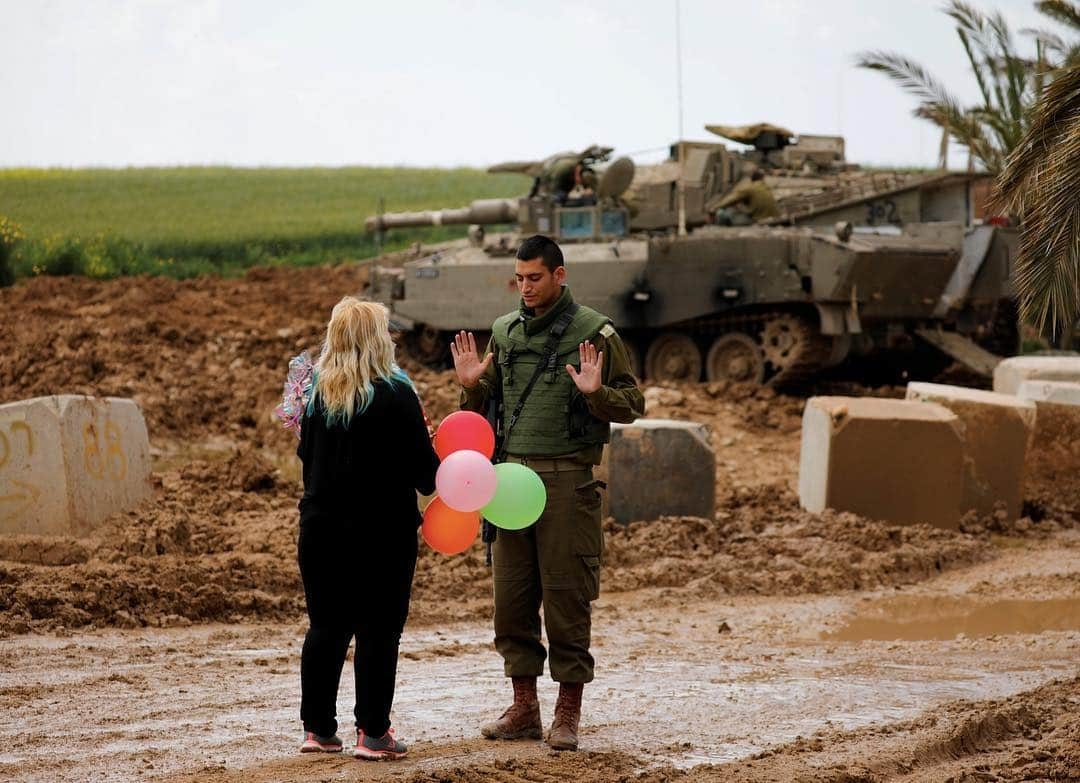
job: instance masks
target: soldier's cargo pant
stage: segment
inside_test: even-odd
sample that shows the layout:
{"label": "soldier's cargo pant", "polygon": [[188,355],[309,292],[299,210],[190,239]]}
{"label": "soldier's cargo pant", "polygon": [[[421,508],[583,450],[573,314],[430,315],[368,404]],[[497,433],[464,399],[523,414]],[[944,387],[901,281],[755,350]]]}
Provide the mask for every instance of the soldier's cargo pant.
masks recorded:
{"label": "soldier's cargo pant", "polygon": [[[547,505],[539,522],[521,531],[499,530],[493,549],[495,647],[504,659],[506,677],[541,676],[546,655],[550,657],[549,666],[552,679],[562,683],[585,683],[593,680],[594,660],[590,652],[591,602],[599,596],[600,569],[603,547],[600,482],[594,481],[591,470],[565,460],[527,460],[510,458],[529,465],[541,476],[547,490]],[[542,605],[549,649],[547,654],[541,640],[540,609]],[[559,471],[557,465],[570,466]]]}

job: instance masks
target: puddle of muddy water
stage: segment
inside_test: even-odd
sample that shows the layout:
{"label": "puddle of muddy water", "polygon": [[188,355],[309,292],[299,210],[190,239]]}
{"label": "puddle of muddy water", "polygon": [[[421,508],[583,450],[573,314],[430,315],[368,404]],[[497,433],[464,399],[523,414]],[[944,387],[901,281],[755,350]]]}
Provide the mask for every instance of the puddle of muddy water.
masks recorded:
{"label": "puddle of muddy water", "polygon": [[913,596],[883,602],[870,611],[857,615],[839,630],[822,634],[823,639],[841,641],[860,641],[864,640],[897,641],[950,640],[962,635],[969,638],[1003,634],[1036,634],[1048,631],[1080,631],[1080,598],[1036,600],[1003,600],[984,602],[958,596]]}

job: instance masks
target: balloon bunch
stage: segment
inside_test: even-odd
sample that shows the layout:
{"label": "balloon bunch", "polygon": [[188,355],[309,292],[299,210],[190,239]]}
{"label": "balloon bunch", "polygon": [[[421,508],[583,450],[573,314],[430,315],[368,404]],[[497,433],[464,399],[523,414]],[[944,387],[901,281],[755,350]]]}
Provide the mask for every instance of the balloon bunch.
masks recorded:
{"label": "balloon bunch", "polygon": [[460,411],[447,416],[436,432],[433,445],[442,462],[435,477],[438,496],[425,508],[421,534],[431,547],[444,554],[455,554],[465,551],[475,539],[479,529],[481,515],[497,527],[512,530],[522,529],[536,522],[546,506],[546,491],[540,477],[528,467],[515,463],[491,464],[495,443],[494,433],[485,418],[473,412]]}

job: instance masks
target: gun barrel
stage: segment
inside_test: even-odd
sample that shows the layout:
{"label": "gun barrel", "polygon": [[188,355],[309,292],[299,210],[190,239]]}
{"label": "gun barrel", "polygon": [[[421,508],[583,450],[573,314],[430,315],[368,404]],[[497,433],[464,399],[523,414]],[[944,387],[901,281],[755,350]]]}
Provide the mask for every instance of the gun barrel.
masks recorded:
{"label": "gun barrel", "polygon": [[396,228],[448,225],[477,224],[494,224],[516,222],[518,213],[518,201],[514,199],[483,199],[473,201],[469,207],[422,212],[388,213],[381,215],[369,216],[365,221],[366,232]]}

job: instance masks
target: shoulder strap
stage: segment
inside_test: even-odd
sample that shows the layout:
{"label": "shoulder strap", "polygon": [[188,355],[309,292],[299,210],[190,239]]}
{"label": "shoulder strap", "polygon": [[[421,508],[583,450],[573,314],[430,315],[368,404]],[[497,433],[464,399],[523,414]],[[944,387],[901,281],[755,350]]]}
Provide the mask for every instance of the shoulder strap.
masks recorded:
{"label": "shoulder strap", "polygon": [[544,346],[543,352],[530,379],[520,395],[503,434],[502,445],[496,457],[495,462],[502,462],[506,456],[506,450],[511,431],[524,408],[525,403],[535,384],[548,366],[555,361],[558,343],[569,327],[579,309],[578,303],[571,303],[558,317],[553,323]]}

